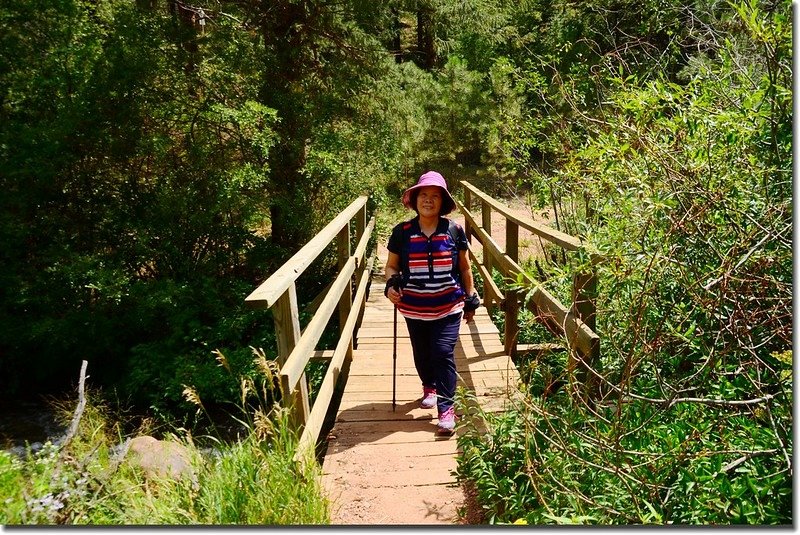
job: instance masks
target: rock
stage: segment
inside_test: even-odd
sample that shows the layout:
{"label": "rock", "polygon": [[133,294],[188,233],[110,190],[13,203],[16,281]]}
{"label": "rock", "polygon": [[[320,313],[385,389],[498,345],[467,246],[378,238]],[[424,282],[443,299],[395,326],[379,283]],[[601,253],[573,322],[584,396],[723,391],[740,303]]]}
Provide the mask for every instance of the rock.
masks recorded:
{"label": "rock", "polygon": [[124,458],[132,465],[141,468],[148,478],[156,477],[169,478],[176,480],[185,479],[191,481],[196,488],[197,484],[196,475],[191,463],[191,454],[188,448],[180,444],[174,442],[156,439],[150,436],[139,436],[130,440]]}

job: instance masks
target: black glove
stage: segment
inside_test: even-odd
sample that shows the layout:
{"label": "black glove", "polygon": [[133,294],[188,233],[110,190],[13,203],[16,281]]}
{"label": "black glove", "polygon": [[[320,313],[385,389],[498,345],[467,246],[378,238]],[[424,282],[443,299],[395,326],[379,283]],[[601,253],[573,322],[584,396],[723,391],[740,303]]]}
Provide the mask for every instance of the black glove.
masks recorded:
{"label": "black glove", "polygon": [[390,287],[395,289],[396,291],[399,290],[401,283],[401,274],[393,274],[387,281],[385,286],[384,295],[388,297],[388,291]]}
{"label": "black glove", "polygon": [[479,296],[477,292],[475,292],[470,296],[466,297],[464,303],[464,311],[469,312],[474,311],[481,306],[481,301]]}

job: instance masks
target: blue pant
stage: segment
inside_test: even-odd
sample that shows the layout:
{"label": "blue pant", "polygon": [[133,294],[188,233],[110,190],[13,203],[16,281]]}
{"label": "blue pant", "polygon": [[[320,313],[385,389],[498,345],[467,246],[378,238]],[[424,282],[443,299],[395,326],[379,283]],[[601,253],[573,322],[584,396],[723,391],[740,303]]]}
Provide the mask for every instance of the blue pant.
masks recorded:
{"label": "blue pant", "polygon": [[424,387],[436,389],[438,399],[437,406],[440,413],[445,411],[453,405],[457,379],[454,352],[459,332],[462,313],[447,316],[438,320],[428,321],[405,318],[409,332],[413,353],[415,366]]}

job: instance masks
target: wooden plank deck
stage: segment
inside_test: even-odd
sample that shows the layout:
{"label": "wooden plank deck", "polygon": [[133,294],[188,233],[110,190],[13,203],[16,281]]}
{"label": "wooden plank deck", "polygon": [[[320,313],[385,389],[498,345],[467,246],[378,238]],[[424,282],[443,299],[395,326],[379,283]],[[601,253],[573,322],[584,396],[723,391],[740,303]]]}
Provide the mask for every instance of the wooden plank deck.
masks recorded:
{"label": "wooden plank deck", "polygon": [[[393,306],[382,294],[385,281],[382,274],[375,273],[359,333],[358,341],[334,427],[331,432],[323,465],[323,485],[332,505],[331,522],[338,525],[370,524],[387,525],[454,524],[458,519],[457,511],[464,501],[462,489],[455,483],[456,456],[457,451],[456,436],[442,437],[436,433],[436,409],[419,409],[422,387],[415,370],[405,322],[398,313],[397,376],[396,411],[392,412],[392,372]],[[496,328],[484,308],[477,310],[474,322],[463,323],[456,351],[456,362],[460,385],[474,391],[481,406],[490,411],[504,410],[517,386],[519,375],[512,361],[505,353]]]}

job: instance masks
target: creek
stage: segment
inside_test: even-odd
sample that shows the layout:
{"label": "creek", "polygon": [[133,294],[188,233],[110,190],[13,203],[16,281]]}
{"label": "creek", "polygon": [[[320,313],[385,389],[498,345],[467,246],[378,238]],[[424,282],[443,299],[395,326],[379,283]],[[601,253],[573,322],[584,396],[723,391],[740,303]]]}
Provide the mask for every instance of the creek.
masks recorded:
{"label": "creek", "polygon": [[7,400],[0,409],[0,449],[22,456],[28,446],[33,451],[38,451],[46,441],[58,442],[65,434],[67,427],[59,422],[52,408],[44,401],[27,400],[21,401],[15,401]]}

